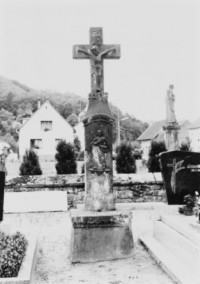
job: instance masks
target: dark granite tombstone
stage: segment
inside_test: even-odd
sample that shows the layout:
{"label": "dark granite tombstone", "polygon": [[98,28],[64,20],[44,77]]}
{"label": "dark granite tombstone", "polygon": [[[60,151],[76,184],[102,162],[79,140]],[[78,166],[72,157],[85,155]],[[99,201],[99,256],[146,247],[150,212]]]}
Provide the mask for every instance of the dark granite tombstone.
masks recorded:
{"label": "dark granite tombstone", "polygon": [[4,203],[4,194],[5,180],[6,170],[5,166],[6,160],[7,157],[9,152],[9,148],[7,147],[3,147],[3,149],[0,149],[0,222],[3,221]]}
{"label": "dark granite tombstone", "polygon": [[3,221],[3,215],[4,199],[4,193],[5,177],[5,173],[4,171],[0,171],[0,222]]}
{"label": "dark granite tombstone", "polygon": [[188,194],[194,194],[197,190],[200,194],[200,153],[195,152],[179,151],[171,151],[165,152],[160,154],[161,171],[167,196],[168,204],[183,204],[183,197]]}

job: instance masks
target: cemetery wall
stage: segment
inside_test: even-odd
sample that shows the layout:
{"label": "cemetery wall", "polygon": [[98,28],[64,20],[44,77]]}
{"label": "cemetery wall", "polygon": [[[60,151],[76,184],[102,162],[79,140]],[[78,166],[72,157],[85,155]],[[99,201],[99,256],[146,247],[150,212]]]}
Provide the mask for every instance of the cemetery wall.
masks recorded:
{"label": "cemetery wall", "polygon": [[[73,206],[77,203],[82,203],[84,198],[84,175],[75,175],[69,175],[27,176],[7,176],[5,190],[9,192],[36,191],[40,191],[57,190],[66,191],[68,195],[68,201],[69,205]],[[147,202],[166,201],[166,197],[164,188],[162,178],[160,173],[147,173],[145,174],[118,174],[114,175],[113,180],[113,186],[116,198],[116,202],[122,203],[123,202]]]}

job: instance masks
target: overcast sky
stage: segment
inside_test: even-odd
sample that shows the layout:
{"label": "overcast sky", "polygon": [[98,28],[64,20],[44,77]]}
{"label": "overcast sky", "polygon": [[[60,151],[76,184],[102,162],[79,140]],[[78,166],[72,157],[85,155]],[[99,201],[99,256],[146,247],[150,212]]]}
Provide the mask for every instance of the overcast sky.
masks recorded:
{"label": "overcast sky", "polygon": [[189,119],[191,122],[200,117],[200,4],[198,0],[145,0],[39,0],[0,0],[0,75],[10,79],[15,79],[33,88],[42,89],[51,89],[63,92],[67,91],[86,97],[90,91],[90,73],[89,60],[72,60],[72,45],[77,44],[89,44],[89,27],[103,27],[104,44],[121,44],[121,58],[117,60],[104,60],[105,91],[109,93],[109,100],[122,110],[144,121],[160,120],[166,118],[165,105],[166,90],[170,84],[175,84],[174,93],[176,97],[175,107],[177,120]]}

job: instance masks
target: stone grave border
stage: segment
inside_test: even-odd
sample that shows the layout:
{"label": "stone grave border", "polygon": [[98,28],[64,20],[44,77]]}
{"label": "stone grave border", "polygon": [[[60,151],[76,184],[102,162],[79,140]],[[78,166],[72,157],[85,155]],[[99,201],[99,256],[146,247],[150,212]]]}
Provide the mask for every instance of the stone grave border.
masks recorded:
{"label": "stone grave border", "polygon": [[1,278],[0,279],[0,284],[30,284],[32,279],[35,265],[36,261],[37,249],[37,237],[35,236],[31,236],[30,234],[23,232],[22,233],[24,234],[28,241],[27,251],[21,266],[17,277]]}

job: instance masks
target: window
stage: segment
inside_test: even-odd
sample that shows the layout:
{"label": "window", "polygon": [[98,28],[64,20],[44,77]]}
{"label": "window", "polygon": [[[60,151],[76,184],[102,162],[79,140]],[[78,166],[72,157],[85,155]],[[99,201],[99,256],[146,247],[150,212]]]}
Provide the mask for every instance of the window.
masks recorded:
{"label": "window", "polygon": [[41,130],[44,131],[48,131],[52,130],[52,121],[41,121]]}
{"label": "window", "polygon": [[36,149],[41,149],[42,147],[42,139],[31,139],[30,142],[30,147]]}

